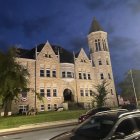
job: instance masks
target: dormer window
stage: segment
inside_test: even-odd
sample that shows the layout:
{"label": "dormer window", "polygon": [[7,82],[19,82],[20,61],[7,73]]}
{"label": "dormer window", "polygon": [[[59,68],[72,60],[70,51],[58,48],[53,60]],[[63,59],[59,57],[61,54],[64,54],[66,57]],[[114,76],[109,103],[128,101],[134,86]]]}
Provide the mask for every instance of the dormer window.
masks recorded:
{"label": "dormer window", "polygon": [[52,58],[51,54],[45,54],[45,57],[48,58]]}

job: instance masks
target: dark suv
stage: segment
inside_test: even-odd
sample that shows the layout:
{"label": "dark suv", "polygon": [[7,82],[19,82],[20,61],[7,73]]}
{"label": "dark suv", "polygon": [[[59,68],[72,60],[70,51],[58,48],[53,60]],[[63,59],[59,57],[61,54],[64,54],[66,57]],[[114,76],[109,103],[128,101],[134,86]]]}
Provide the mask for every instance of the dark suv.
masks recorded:
{"label": "dark suv", "polygon": [[75,128],[72,131],[66,132],[55,137],[50,140],[140,140],[140,110],[130,111],[123,109],[119,109],[117,110],[113,110],[97,113],[91,117],[87,119],[87,120],[80,124]]}
{"label": "dark suv", "polygon": [[80,123],[84,121],[91,116],[96,114],[96,113],[104,111],[111,110],[109,107],[97,107],[99,108],[95,108],[91,109],[84,114],[82,115],[78,118],[78,122]]}

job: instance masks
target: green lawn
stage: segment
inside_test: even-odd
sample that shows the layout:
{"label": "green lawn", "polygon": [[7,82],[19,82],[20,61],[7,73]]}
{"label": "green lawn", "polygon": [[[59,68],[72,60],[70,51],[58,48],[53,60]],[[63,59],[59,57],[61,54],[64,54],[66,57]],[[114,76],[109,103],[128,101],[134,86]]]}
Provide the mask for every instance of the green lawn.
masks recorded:
{"label": "green lawn", "polygon": [[4,117],[0,117],[0,129],[9,128],[17,127],[22,125],[29,124],[40,123],[45,122],[56,121],[60,120],[77,119],[81,114],[85,113],[85,110],[73,110],[75,111],[70,111],[54,112],[55,111],[49,112],[44,112],[37,114],[39,115],[31,116],[24,116],[26,115],[20,116],[16,116]]}

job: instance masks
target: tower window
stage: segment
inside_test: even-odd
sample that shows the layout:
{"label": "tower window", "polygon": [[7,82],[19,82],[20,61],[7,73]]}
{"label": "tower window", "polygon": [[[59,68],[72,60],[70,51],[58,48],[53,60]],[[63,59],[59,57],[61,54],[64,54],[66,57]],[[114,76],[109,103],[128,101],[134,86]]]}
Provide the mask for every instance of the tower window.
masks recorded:
{"label": "tower window", "polygon": [[113,90],[111,88],[110,92],[111,90],[111,95],[113,95]]}
{"label": "tower window", "polygon": [[96,52],[98,51],[101,51],[100,39],[96,40],[95,41],[95,47],[96,49],[95,48]]}
{"label": "tower window", "polygon": [[103,44],[103,49],[104,51],[108,51],[105,39],[102,40]]}
{"label": "tower window", "polygon": [[100,75],[101,80],[102,79],[104,79],[104,76],[102,72]]}
{"label": "tower window", "polygon": [[98,39],[98,50],[101,51],[100,39]]}
{"label": "tower window", "polygon": [[111,76],[108,72],[108,78],[111,79]]}
{"label": "tower window", "polygon": [[102,65],[102,61],[100,60],[98,61],[99,65]]}
{"label": "tower window", "polygon": [[109,65],[109,62],[107,58],[106,60],[106,64]]}

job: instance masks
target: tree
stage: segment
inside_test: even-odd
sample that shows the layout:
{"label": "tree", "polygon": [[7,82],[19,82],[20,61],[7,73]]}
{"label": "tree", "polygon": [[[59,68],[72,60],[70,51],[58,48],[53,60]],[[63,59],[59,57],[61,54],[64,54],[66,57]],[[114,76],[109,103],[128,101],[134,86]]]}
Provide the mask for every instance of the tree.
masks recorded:
{"label": "tree", "polygon": [[[140,98],[140,70],[134,70],[133,68],[132,72],[132,76],[129,70],[125,75],[125,77],[123,81],[119,83],[119,87],[121,90],[121,95],[123,98],[134,102],[135,99],[134,94],[134,87],[136,91],[137,98]],[[134,86],[133,88],[132,78],[133,78]]]}
{"label": "tree", "polygon": [[4,110],[4,115],[7,116],[8,112],[11,111],[11,107],[12,103],[13,100],[17,100],[18,98],[18,94],[22,91],[27,90],[27,86],[28,82],[27,76],[29,75],[28,71],[17,62],[16,63],[16,59],[17,49],[15,48],[11,48],[5,53],[0,52],[0,95],[2,102],[2,106]]}
{"label": "tree", "polygon": [[109,92],[107,91],[106,87],[109,85],[106,80],[103,80],[101,84],[99,84],[94,88],[96,88],[96,92],[92,91],[93,101],[92,99],[93,104],[95,101],[97,105],[97,107],[101,107],[104,106],[105,102],[107,98],[106,97]]}

